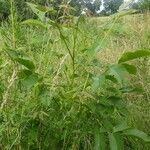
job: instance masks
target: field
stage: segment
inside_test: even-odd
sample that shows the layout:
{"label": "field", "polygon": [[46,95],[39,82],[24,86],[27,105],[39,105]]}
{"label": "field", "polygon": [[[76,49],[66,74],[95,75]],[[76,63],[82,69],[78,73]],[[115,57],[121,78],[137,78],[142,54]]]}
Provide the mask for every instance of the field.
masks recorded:
{"label": "field", "polygon": [[[0,127],[0,149],[5,150],[28,150],[87,150],[123,150],[149,150],[150,146],[149,142],[150,126],[150,62],[148,57],[150,48],[150,19],[149,14],[135,14],[129,15],[125,13],[117,16],[108,17],[90,18],[82,17],[74,19],[72,22],[61,24],[51,21],[44,23],[39,20],[29,20],[22,22],[17,22],[14,15],[12,15],[9,23],[2,23],[0,29]],[[124,57],[126,52],[129,57]]]}

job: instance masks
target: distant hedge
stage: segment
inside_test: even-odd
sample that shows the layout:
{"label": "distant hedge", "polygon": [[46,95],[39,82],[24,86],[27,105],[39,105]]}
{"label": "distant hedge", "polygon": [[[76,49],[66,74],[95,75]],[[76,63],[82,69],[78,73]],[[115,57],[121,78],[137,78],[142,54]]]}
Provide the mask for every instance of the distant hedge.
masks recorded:
{"label": "distant hedge", "polygon": [[2,20],[7,19],[10,13],[10,5],[8,1],[9,0],[0,0],[0,20]]}
{"label": "distant hedge", "polygon": [[[12,0],[13,1],[14,1],[15,6],[17,14],[18,19],[20,20],[24,20],[30,18],[36,18],[36,16],[35,15],[27,5],[26,2],[29,2],[42,5],[47,5],[47,6],[51,5],[52,6],[58,11],[60,3],[61,5],[62,0]],[[11,0],[5,0],[0,0],[0,21],[2,21],[8,19],[10,14],[10,4]],[[133,4],[133,7],[136,9],[141,10],[139,11],[144,12],[146,10],[150,10],[150,0],[139,0],[138,2]],[[105,12],[100,13],[103,15],[105,15]],[[75,7],[74,5],[71,7]]]}
{"label": "distant hedge", "polygon": [[[28,6],[27,6],[26,2],[31,2],[37,4],[44,5],[46,4],[46,0],[14,0],[14,2],[18,18],[18,19],[22,20],[35,17],[35,16]],[[1,21],[7,19],[9,17],[10,13],[10,0],[0,0],[0,19]]]}

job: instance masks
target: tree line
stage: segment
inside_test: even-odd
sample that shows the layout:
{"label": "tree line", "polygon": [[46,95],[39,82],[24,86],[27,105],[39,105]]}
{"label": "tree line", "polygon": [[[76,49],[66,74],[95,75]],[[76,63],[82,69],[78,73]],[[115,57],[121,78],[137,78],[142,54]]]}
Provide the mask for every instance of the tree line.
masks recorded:
{"label": "tree line", "polygon": [[[78,16],[82,14],[83,12],[87,12],[94,16],[101,15],[110,15],[116,13],[121,5],[123,4],[124,0],[103,0],[103,2],[102,4],[102,0],[0,0],[0,20],[4,20],[9,18],[10,12],[10,2],[13,1],[16,8],[17,14],[18,14],[18,18],[22,20],[36,17],[32,11],[30,10],[26,4],[26,2],[30,2],[44,6],[51,8],[53,10],[53,14],[51,10],[48,14],[48,16],[55,18],[57,18],[59,13],[59,16],[63,15],[63,13],[68,13],[74,16]],[[134,2],[134,0],[132,0],[131,7],[132,8],[140,10],[146,9],[150,9],[150,1],[148,0],[139,0],[138,2]],[[104,10],[100,10],[100,9],[103,4],[103,9]]]}

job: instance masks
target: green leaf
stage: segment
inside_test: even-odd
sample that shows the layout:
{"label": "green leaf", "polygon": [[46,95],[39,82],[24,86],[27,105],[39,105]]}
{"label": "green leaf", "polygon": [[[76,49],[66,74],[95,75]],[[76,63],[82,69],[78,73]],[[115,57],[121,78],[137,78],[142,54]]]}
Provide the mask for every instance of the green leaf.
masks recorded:
{"label": "green leaf", "polygon": [[105,150],[106,148],[106,142],[107,136],[106,138],[105,133],[100,133],[98,129],[96,129],[95,132],[95,139],[94,150]]}
{"label": "green leaf", "polygon": [[33,61],[29,60],[31,59],[25,55],[25,54],[17,52],[18,51],[12,50],[8,50],[6,51],[7,53],[11,58],[13,60],[17,62],[22,65],[31,70],[34,70],[35,69],[35,65],[34,65]]}
{"label": "green leaf", "polygon": [[105,89],[108,91],[114,93],[118,93],[118,89],[113,87],[109,87]]}
{"label": "green leaf", "polygon": [[39,79],[38,74],[34,73],[32,73],[32,74],[21,80],[21,82],[23,85],[24,86],[28,88],[29,89],[33,87],[37,82],[38,84]]}
{"label": "green leaf", "polygon": [[20,24],[27,25],[25,24],[29,25],[39,27],[46,29],[47,27],[45,24],[38,20],[34,19],[29,19],[24,21]]}
{"label": "green leaf", "polygon": [[150,50],[137,50],[139,51],[132,52],[128,52],[124,53],[120,59],[119,59],[118,63],[122,63],[128,61],[133,60],[137,58],[145,57],[150,56]]}
{"label": "green leaf", "polygon": [[43,11],[43,6],[33,4],[33,3],[26,2],[26,3],[32,10],[39,18],[41,21],[44,21],[45,17],[45,13],[47,12]]}
{"label": "green leaf", "polygon": [[134,65],[130,65],[125,63],[123,64],[122,64],[128,72],[129,74],[133,74],[136,75],[137,71],[136,67]]}
{"label": "green leaf", "polygon": [[123,131],[129,128],[129,126],[128,126],[126,121],[124,121],[122,122],[116,126],[114,128],[113,126],[113,131],[114,133],[117,132]]}
{"label": "green leaf", "polygon": [[29,76],[33,73],[31,70],[26,69],[22,69],[18,74],[19,79],[23,79]]}
{"label": "green leaf", "polygon": [[[112,132],[113,128],[113,123],[112,119],[109,119],[110,117],[107,118],[106,116],[102,121],[103,122],[103,126],[106,130],[108,132]],[[113,112],[111,111],[109,110],[110,108],[108,106],[108,109],[107,107],[108,111],[110,111],[109,116],[112,115]],[[107,113],[106,111],[105,113]]]}
{"label": "green leaf", "polygon": [[117,143],[117,142],[113,133],[109,133],[109,140],[110,146],[110,150],[118,150]]}
{"label": "green leaf", "polygon": [[145,133],[144,132],[137,129],[128,129],[129,130],[125,130],[123,133],[124,135],[133,136],[143,140],[146,142],[150,142],[150,136],[149,136]]}
{"label": "green leaf", "polygon": [[133,86],[135,87],[129,86],[125,87],[118,89],[123,93],[127,93],[136,92],[138,94],[142,93],[143,91],[144,93],[144,89],[142,87],[138,86]]}
{"label": "green leaf", "polygon": [[122,84],[123,83],[127,83],[128,79],[128,73],[124,66],[123,66],[120,64],[114,64],[116,65],[111,65],[109,68],[109,75],[110,75],[114,77],[115,77],[118,82],[118,83]]}
{"label": "green leaf", "polygon": [[101,50],[102,50],[102,45],[100,43],[101,39],[95,39],[97,40],[93,43],[94,44],[90,46],[92,47],[90,47],[86,49],[85,49],[88,56],[91,58],[95,57],[97,53]]}
{"label": "green leaf", "polygon": [[112,75],[106,75],[106,79],[107,79],[113,82],[113,83],[117,83],[117,79]]}
{"label": "green leaf", "polygon": [[109,138],[110,150],[123,150],[124,148],[123,143],[123,139],[121,135],[120,134],[112,133],[108,133]]}
{"label": "green leaf", "polygon": [[50,20],[49,19],[48,24],[54,27],[55,28],[60,29],[61,27],[59,24],[52,20]]}
{"label": "green leaf", "polygon": [[31,60],[22,58],[17,58],[16,61],[21,64],[25,66],[27,68],[31,70],[34,70],[35,68],[34,64]]}
{"label": "green leaf", "polygon": [[17,59],[20,54],[20,53],[14,50],[8,49],[10,50],[6,50],[7,53],[11,58],[12,59],[14,60]]}
{"label": "green leaf", "polygon": [[43,12],[47,13],[45,12],[51,11],[53,10],[48,7],[41,5],[36,5],[36,7],[39,11]]}
{"label": "green leaf", "polygon": [[122,101],[122,98],[117,96],[111,96],[107,98],[111,103],[111,104],[116,105],[121,99]]}
{"label": "green leaf", "polygon": [[99,75],[101,76],[97,76],[93,78],[93,82],[92,87],[93,91],[95,91],[99,88],[103,87],[105,83],[105,75]]}

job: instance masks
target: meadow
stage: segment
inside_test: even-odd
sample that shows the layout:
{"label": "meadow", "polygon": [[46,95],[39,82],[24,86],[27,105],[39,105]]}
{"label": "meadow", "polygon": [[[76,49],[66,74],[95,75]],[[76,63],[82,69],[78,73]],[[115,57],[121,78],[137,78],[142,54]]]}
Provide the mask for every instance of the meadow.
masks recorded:
{"label": "meadow", "polygon": [[0,149],[3,150],[91,150],[150,150],[150,109],[150,62],[148,56],[150,56],[150,19],[149,14],[132,14],[132,12],[126,12],[108,17],[97,17],[93,18],[81,16],[70,21],[62,24],[49,20],[43,20],[43,12],[37,13],[39,20],[30,19],[22,22],[18,22],[12,8],[10,21],[1,23],[0,33]]}

